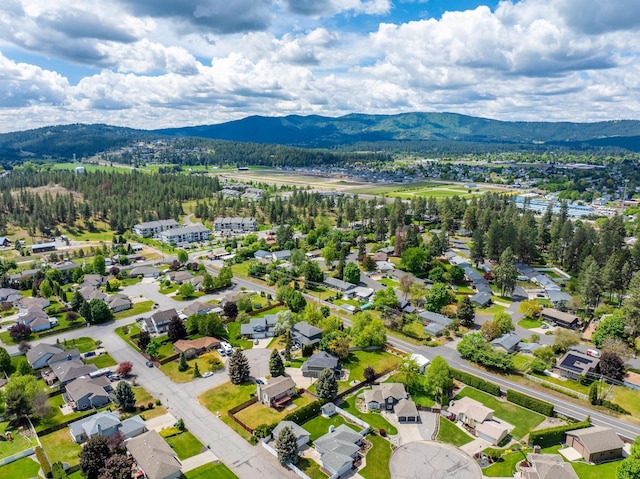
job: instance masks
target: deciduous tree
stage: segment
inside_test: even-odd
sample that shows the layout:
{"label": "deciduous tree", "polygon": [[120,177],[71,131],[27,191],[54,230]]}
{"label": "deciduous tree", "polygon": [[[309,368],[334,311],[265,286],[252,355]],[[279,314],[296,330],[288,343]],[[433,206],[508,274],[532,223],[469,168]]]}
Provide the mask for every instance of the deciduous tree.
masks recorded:
{"label": "deciduous tree", "polygon": [[133,368],[133,363],[129,361],[124,361],[119,364],[116,373],[123,377],[124,377],[128,376],[131,372]]}
{"label": "deciduous tree", "polygon": [[178,340],[186,338],[187,334],[186,328],[182,320],[178,317],[174,316],[170,321],[167,332],[168,338],[173,344]]}
{"label": "deciduous tree", "polygon": [[448,401],[449,392],[453,384],[452,377],[451,379],[448,363],[440,356],[436,356],[428,366],[425,372],[427,380],[427,386],[430,391],[441,404],[446,405]]}
{"label": "deciduous tree", "polygon": [[111,455],[107,437],[100,435],[96,435],[91,437],[86,441],[80,454],[80,467],[85,478],[88,479],[98,479],[99,475],[107,460]]}
{"label": "deciduous tree", "polygon": [[620,382],[624,379],[625,373],[625,367],[624,360],[613,352],[605,351],[601,355],[599,365],[600,371],[605,377],[605,378]]}

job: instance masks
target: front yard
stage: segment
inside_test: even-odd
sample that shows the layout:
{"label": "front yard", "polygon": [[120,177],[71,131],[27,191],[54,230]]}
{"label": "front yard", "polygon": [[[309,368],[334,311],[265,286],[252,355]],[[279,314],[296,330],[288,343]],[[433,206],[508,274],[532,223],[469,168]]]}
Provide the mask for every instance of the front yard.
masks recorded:
{"label": "front yard", "polygon": [[437,436],[437,440],[446,443],[459,447],[474,440],[472,437],[452,422],[444,417],[440,416],[439,419],[439,431]]}
{"label": "front yard", "polygon": [[345,420],[343,416],[337,414],[329,418],[322,416],[317,416],[301,425],[309,433],[311,442],[328,433],[330,426],[338,427],[340,425],[345,424],[351,428],[358,432],[362,429],[360,426],[351,423]]}
{"label": "front yard", "polygon": [[237,477],[228,467],[221,463],[217,464],[209,463],[187,472],[182,476],[188,479],[209,479],[213,478],[218,479],[237,479]]}
{"label": "front yard", "polygon": [[153,301],[148,300],[135,303],[133,303],[132,308],[119,312],[114,314],[114,318],[117,320],[134,316],[142,314],[151,311],[154,303]]}
{"label": "front yard", "polygon": [[251,435],[246,431],[228,416],[227,412],[234,407],[249,400],[256,392],[256,384],[250,381],[240,385],[235,385],[229,382],[209,390],[199,396],[199,402],[214,414],[220,413],[220,419],[233,429],[236,432],[244,438],[248,440]]}
{"label": "front yard", "polygon": [[99,369],[115,366],[118,364],[109,354],[102,354],[102,355],[91,357],[85,360],[85,364],[94,364]]}
{"label": "front yard", "polygon": [[0,457],[7,457],[20,452],[24,450],[37,445],[36,437],[30,436],[26,437],[20,434],[16,428],[9,427],[9,423],[5,421],[6,422],[0,422],[0,435],[6,438],[6,432],[10,431],[13,437],[13,441],[4,441],[0,442]]}
{"label": "front yard", "polygon": [[191,433],[187,430],[177,434],[175,428],[171,428],[165,431],[170,431],[175,434],[168,437],[161,433],[161,434],[174,451],[180,460],[184,460],[198,454],[202,451],[203,447],[202,443]]}
{"label": "front yard", "polygon": [[369,413],[361,412],[356,406],[357,395],[363,391],[356,392],[356,394],[345,399],[343,403],[339,405],[341,408],[368,423],[375,430],[385,429],[388,434],[394,435],[398,433],[397,428],[388,422],[381,413]]}
{"label": "front yard", "polygon": [[30,457],[27,457],[0,467],[0,476],[7,478],[14,478],[19,479],[24,478],[39,477],[38,472],[41,465]]}
{"label": "front yard", "polygon": [[364,438],[373,445],[366,455],[366,466],[358,472],[366,479],[390,479],[389,462],[391,457],[392,451],[391,445],[388,440],[374,434],[370,434]]}
{"label": "front yard", "polygon": [[[397,368],[400,364],[402,360],[399,356],[380,350],[374,351],[352,351],[347,358],[342,364],[343,369],[349,370],[349,382],[354,381],[364,381],[364,369],[371,366],[377,374],[383,371],[391,371]],[[340,385],[348,387],[348,385],[341,381]]]}
{"label": "front yard", "polygon": [[217,352],[212,351],[201,356],[187,361],[188,367],[185,371],[179,371],[179,360],[169,362],[160,366],[160,370],[172,380],[172,381],[180,383],[191,381],[195,379],[193,375],[196,363],[201,374],[202,374],[208,371],[216,372],[224,367],[222,360]]}
{"label": "front yard", "polygon": [[544,416],[506,401],[500,401],[495,397],[483,392],[467,386],[456,396],[456,398],[469,397],[478,401],[490,408],[494,410],[494,416],[509,423],[516,427],[510,434],[517,439],[521,439],[542,422],[545,418]]}

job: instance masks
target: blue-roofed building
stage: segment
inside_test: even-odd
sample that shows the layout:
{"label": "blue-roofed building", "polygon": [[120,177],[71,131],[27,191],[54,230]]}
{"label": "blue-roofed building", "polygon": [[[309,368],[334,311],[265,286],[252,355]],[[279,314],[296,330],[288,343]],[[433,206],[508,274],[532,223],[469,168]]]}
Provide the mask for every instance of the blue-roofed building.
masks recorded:
{"label": "blue-roofed building", "polygon": [[523,339],[515,332],[511,332],[503,335],[490,342],[495,348],[500,348],[509,353],[514,352],[517,348],[518,343]]}
{"label": "blue-roofed building", "polygon": [[70,433],[72,438],[75,442],[80,444],[97,435],[111,436],[120,431],[126,439],[134,437],[146,431],[145,421],[139,416],[134,416],[123,421],[120,420],[120,416],[118,412],[104,411],[97,414],[84,418],[69,425]]}

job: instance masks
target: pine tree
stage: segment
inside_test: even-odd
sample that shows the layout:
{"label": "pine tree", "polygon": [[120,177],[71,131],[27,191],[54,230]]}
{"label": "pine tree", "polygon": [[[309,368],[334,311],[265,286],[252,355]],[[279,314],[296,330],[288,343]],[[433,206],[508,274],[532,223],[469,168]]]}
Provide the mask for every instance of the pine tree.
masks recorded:
{"label": "pine tree", "polygon": [[469,297],[465,296],[461,301],[458,307],[457,312],[457,316],[462,326],[469,328],[473,327],[475,323],[475,308]]}
{"label": "pine tree", "polygon": [[180,355],[179,360],[178,371],[182,372],[186,371],[189,367],[185,357],[184,352],[181,352]]}
{"label": "pine tree", "polygon": [[195,363],[193,375],[194,378],[198,378],[202,377],[201,373],[200,373],[198,364],[196,361]]}
{"label": "pine tree", "polygon": [[246,357],[240,349],[236,349],[229,360],[228,367],[228,371],[230,379],[233,384],[241,384],[247,381],[250,375],[250,369],[248,361]]}
{"label": "pine tree", "polygon": [[502,296],[509,295],[512,293],[516,285],[518,273],[514,263],[512,249],[508,246],[500,256],[499,264],[493,270],[496,285],[500,288]]}
{"label": "pine tree", "polygon": [[592,405],[598,405],[600,401],[599,396],[599,383],[595,380],[591,385],[589,391],[589,400]]}
{"label": "pine tree", "polygon": [[285,372],[285,368],[281,357],[279,353],[276,349],[273,349],[271,355],[270,354],[269,367],[270,373],[272,377],[276,377],[283,376]]}
{"label": "pine tree", "polygon": [[321,373],[316,384],[316,392],[318,397],[322,399],[331,399],[337,395],[338,389],[338,385],[335,376],[334,371],[326,367]]}
{"label": "pine tree", "polygon": [[297,440],[293,431],[290,427],[286,426],[281,429],[276,440],[276,449],[278,453],[278,458],[281,464],[297,464],[299,458],[297,448]]}
{"label": "pine tree", "polygon": [[290,329],[287,329],[285,333],[285,342],[284,357],[286,361],[291,361],[291,353],[292,341],[292,337]]}
{"label": "pine tree", "polygon": [[114,398],[114,402],[117,407],[125,411],[131,411],[134,409],[136,400],[133,392],[130,385],[124,381],[120,381],[117,386],[115,391]]}

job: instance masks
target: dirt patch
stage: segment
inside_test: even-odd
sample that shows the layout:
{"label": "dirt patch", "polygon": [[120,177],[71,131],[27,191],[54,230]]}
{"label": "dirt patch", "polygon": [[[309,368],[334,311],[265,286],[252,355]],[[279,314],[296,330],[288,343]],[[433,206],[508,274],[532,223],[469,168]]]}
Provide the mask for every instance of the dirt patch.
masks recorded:
{"label": "dirt patch", "polygon": [[546,418],[544,421],[534,428],[534,430],[537,430],[549,428],[565,425],[567,424],[567,422],[563,420],[556,418]]}
{"label": "dirt patch", "polygon": [[[49,193],[53,197],[59,194],[65,196],[71,193],[75,201],[83,201],[83,197],[80,193],[72,191],[60,185],[54,184],[56,185],[49,185],[38,187],[30,188],[26,188],[25,191],[29,193],[34,193],[42,197],[45,193]],[[18,195],[19,191],[16,190],[11,192],[14,195]]]}

